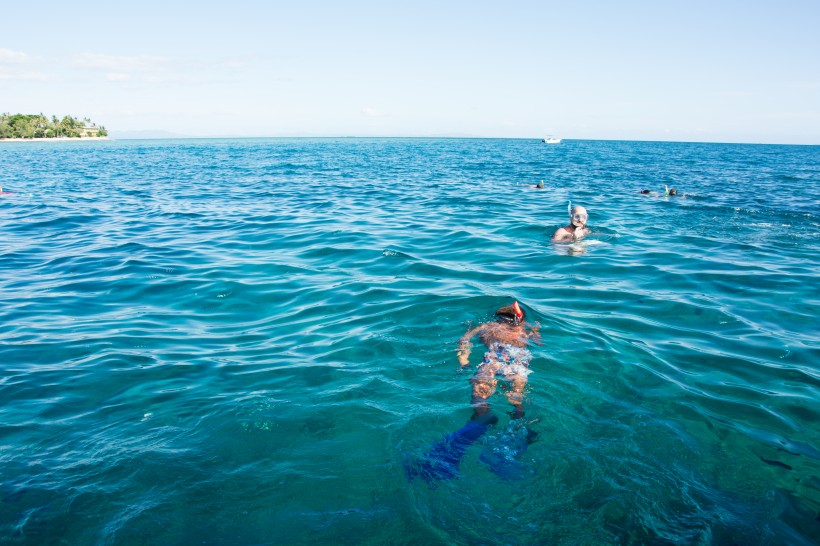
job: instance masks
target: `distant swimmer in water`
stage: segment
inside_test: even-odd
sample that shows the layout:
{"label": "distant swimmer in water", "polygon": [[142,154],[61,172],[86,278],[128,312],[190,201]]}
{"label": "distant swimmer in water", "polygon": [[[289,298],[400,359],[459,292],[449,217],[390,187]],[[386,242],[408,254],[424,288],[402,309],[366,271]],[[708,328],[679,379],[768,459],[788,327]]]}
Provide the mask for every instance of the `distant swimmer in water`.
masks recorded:
{"label": "distant swimmer in water", "polygon": [[[674,188],[670,188],[666,185],[664,186],[665,190],[663,196],[667,197],[672,196],[678,196],[684,198],[686,197],[686,194],[678,194],[678,191]],[[658,197],[662,196],[659,193],[651,191],[647,189],[641,189],[640,194],[652,197]]]}
{"label": "distant swimmer in water", "polygon": [[585,227],[588,219],[588,215],[586,209],[581,206],[576,206],[571,208],[570,213],[570,223],[566,226],[559,228],[554,234],[552,238],[552,242],[567,242],[579,240],[589,234],[590,230]]}
{"label": "distant swimmer in water", "polygon": [[527,187],[535,189],[543,189],[545,188],[543,179],[536,184],[526,184]]}
{"label": "distant swimmer in water", "polygon": [[495,392],[500,378],[507,399],[514,408],[514,416],[519,417],[523,416],[523,392],[530,372],[529,365],[532,355],[527,347],[530,340],[540,344],[540,325],[526,323],[524,311],[517,302],[500,308],[495,312],[496,320],[482,324],[466,332],[459,340],[458,360],[462,368],[468,366],[472,345],[471,341],[476,335],[488,349],[471,380],[472,388],[471,403],[474,409],[474,419],[489,411],[489,399]]}
{"label": "distant swimmer in water", "polygon": [[680,195],[677,190],[674,188],[669,188],[665,185],[666,195],[667,196],[678,196],[682,198],[686,198],[688,196],[684,193]]}

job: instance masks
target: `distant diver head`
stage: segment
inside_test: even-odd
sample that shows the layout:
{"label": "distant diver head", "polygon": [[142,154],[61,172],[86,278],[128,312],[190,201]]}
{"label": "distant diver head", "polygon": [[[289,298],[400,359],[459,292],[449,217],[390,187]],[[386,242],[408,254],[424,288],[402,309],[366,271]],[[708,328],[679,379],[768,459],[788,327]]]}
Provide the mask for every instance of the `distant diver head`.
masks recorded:
{"label": "distant diver head", "polygon": [[642,194],[650,194],[650,190],[646,189],[644,189],[639,192]]}
{"label": "distant diver head", "polygon": [[517,326],[521,324],[525,317],[525,313],[516,300],[512,305],[508,305],[498,309],[495,314],[499,321],[509,324]]}
{"label": "distant diver head", "polygon": [[669,191],[669,195],[673,196],[677,195],[677,192],[675,188],[670,188]]}

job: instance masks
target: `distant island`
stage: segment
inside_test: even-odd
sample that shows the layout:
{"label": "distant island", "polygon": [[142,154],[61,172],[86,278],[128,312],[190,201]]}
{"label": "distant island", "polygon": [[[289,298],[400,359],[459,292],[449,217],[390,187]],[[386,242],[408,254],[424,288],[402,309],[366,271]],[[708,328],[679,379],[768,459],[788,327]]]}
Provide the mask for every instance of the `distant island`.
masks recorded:
{"label": "distant island", "polygon": [[41,113],[33,115],[0,113],[0,140],[13,139],[61,139],[70,138],[74,139],[83,138],[104,138],[108,137],[108,131],[102,126],[97,126],[88,118],[80,119],[67,115],[60,119],[56,116],[49,118]]}

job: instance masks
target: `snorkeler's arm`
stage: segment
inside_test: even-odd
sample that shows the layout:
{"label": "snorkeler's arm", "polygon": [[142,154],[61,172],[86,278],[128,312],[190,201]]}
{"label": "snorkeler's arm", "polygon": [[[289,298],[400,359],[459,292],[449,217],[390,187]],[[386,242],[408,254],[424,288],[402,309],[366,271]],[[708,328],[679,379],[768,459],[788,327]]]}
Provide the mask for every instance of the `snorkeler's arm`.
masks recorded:
{"label": "snorkeler's arm", "polygon": [[469,365],[469,357],[472,345],[471,339],[481,331],[485,325],[481,325],[468,331],[461,337],[458,343],[458,349],[457,353],[459,364],[463,367]]}
{"label": "snorkeler's arm", "polygon": [[533,324],[528,324],[530,331],[528,334],[529,339],[531,339],[535,344],[540,345],[542,344],[542,339],[540,333],[541,324],[537,322]]}

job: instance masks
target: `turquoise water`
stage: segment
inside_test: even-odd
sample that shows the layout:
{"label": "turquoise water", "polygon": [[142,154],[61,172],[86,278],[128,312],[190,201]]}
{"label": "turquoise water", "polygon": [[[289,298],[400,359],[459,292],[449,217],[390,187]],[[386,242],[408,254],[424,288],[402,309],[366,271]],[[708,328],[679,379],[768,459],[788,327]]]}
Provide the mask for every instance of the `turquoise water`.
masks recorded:
{"label": "turquoise water", "polygon": [[[11,544],[816,544],[820,539],[820,259],[820,147],[576,141],[550,146],[531,140],[388,139],[242,140],[4,143],[0,149],[0,184],[14,192],[0,199],[0,542]],[[471,418],[469,371],[459,372],[455,353],[458,337],[515,298],[542,328],[543,345],[534,347],[524,407],[538,438],[518,458],[524,472],[516,477],[497,477],[479,458],[494,432],[467,450],[457,478],[438,482],[408,481],[403,466]],[[593,234],[585,244],[553,246],[548,238],[565,220],[568,200],[588,207]],[[665,183],[692,194],[685,199],[640,196],[640,188],[661,189]],[[510,407],[498,393],[491,401],[504,429]],[[543,178],[546,190],[527,188]],[[473,369],[484,351],[474,348]]]}

